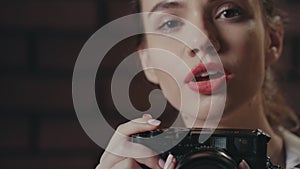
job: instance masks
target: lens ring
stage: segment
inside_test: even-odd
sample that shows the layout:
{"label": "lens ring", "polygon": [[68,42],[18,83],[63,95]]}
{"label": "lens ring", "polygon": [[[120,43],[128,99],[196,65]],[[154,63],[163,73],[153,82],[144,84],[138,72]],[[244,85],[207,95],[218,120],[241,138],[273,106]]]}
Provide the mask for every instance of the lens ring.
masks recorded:
{"label": "lens ring", "polygon": [[202,149],[202,150],[192,153],[186,156],[181,160],[179,162],[176,168],[177,169],[198,169],[202,168],[209,169],[237,169],[237,164],[233,158],[227,154],[222,150],[214,149]]}

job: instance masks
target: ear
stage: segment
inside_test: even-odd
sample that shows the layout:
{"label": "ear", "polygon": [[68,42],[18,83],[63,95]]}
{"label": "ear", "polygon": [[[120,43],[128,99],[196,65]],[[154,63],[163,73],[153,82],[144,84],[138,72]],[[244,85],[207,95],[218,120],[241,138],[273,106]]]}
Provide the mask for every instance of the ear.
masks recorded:
{"label": "ear", "polygon": [[149,81],[155,84],[158,84],[158,77],[157,77],[155,69],[154,69],[150,67],[154,67],[150,57],[150,55],[148,51],[149,50],[144,50],[144,48],[139,48],[139,52],[138,50],[140,60],[141,62],[142,68],[144,69],[144,73],[146,77],[148,80]]}
{"label": "ear", "polygon": [[278,60],[282,53],[283,47],[284,30],[282,21],[280,17],[278,15],[276,18],[275,16],[269,27],[269,30],[267,31],[268,41],[267,46],[266,61],[265,59],[266,67],[267,67],[271,65]]}

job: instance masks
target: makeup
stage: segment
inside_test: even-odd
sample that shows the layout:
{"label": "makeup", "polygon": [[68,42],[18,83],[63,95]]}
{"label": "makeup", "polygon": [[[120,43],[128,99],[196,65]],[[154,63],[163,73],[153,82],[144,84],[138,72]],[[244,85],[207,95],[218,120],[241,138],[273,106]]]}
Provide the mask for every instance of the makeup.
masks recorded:
{"label": "makeup", "polygon": [[186,83],[190,89],[196,92],[203,94],[211,94],[217,92],[225,86],[226,80],[229,80],[233,78],[233,74],[231,74],[228,70],[224,69],[222,64],[214,62],[204,64],[200,64],[195,67],[189,72],[184,81],[185,85]]}

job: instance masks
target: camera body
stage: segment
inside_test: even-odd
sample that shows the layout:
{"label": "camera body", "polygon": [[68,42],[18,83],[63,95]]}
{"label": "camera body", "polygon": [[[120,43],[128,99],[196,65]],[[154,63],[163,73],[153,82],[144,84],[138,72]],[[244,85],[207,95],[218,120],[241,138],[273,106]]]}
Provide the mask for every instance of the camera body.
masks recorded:
{"label": "camera body", "polygon": [[[215,129],[217,130],[198,128],[194,128],[190,129],[186,128],[170,128],[168,129],[160,129],[153,131],[132,135],[132,142],[142,144],[150,148],[159,154],[165,160],[170,152],[176,159],[177,163],[177,169],[209,168],[218,169],[233,168],[231,169],[237,168],[238,164],[244,159],[252,169],[262,169],[273,168],[266,154],[267,152],[267,144],[271,138],[260,130],[236,129]],[[164,150],[166,147],[172,147],[168,150]],[[200,138],[206,138],[202,142]]]}

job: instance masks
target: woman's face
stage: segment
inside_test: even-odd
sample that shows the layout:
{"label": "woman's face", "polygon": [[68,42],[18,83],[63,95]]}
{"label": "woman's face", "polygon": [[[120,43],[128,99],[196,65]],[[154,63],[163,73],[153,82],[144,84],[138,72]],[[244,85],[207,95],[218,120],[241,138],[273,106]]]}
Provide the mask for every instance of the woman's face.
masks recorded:
{"label": "woman's face", "polygon": [[[264,79],[265,68],[273,62],[276,58],[276,51],[271,50],[274,39],[264,24],[261,7],[260,0],[152,0],[141,0],[141,4],[142,12],[159,12],[156,14],[149,14],[143,18],[145,30],[148,31],[182,38],[192,46],[192,49],[180,41],[160,35],[147,34],[144,39],[143,48],[157,48],[166,50],[171,52],[181,60],[169,59],[171,57],[158,56],[150,51],[140,53],[143,66],[148,67],[156,67],[156,65],[168,65],[174,69],[174,72],[184,66],[189,67],[194,75],[202,77],[194,80],[187,80],[189,72],[182,71],[178,76],[183,78],[174,78],[170,74],[160,70],[148,70],[145,72],[148,79],[154,83],[159,84],[165,96],[172,105],[178,109],[180,108],[181,100],[180,88],[184,88],[190,90],[200,95],[200,108],[198,112],[198,120],[205,118],[210,108],[212,97],[223,97],[224,92],[218,92],[219,85],[210,87],[208,83],[216,83],[223,80],[227,87],[227,96],[224,115],[234,112],[260,95]],[[201,67],[209,67],[209,65],[218,65],[213,66],[208,79],[206,73]],[[209,47],[209,41],[205,41],[204,34],[215,48],[219,57],[214,54]],[[203,34],[193,31],[190,25],[184,20],[187,20],[197,27]],[[219,71],[220,64],[219,59],[225,72]]]}

